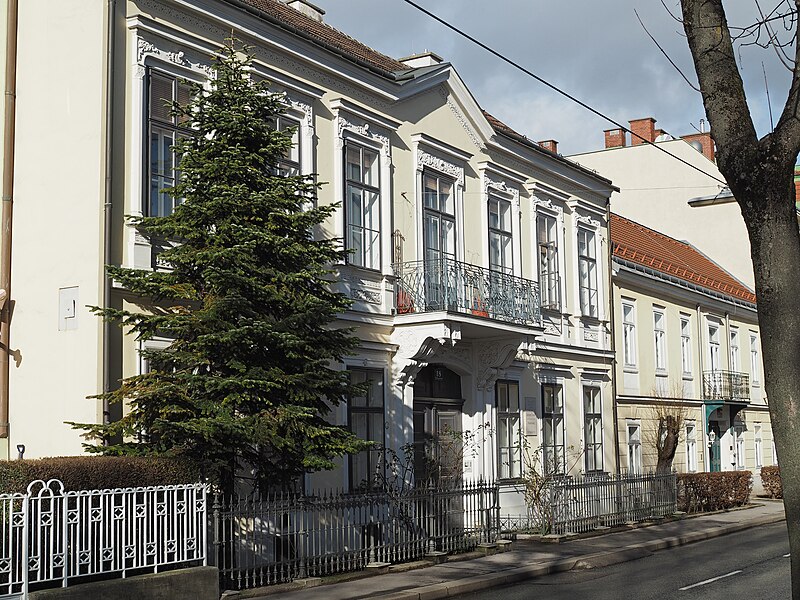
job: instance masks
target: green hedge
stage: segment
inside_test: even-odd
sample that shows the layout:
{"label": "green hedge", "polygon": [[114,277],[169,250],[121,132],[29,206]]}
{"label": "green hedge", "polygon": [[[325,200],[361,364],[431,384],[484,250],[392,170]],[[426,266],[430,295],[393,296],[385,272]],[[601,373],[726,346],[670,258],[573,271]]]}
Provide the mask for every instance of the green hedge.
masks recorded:
{"label": "green hedge", "polygon": [[678,498],[678,510],[686,512],[703,512],[727,509],[747,505],[752,487],[752,473],[748,471],[730,471],[726,472],[683,474],[677,474]]}
{"label": "green hedge", "polygon": [[783,499],[782,481],[779,466],[765,466],[761,468],[760,475],[763,488],[770,498]]}
{"label": "green hedge", "polygon": [[24,492],[31,481],[37,480],[60,479],[67,491],[162,485],[197,482],[201,478],[198,468],[188,461],[161,457],[133,457],[79,456],[77,457],[62,457],[27,460],[0,461],[0,493]]}

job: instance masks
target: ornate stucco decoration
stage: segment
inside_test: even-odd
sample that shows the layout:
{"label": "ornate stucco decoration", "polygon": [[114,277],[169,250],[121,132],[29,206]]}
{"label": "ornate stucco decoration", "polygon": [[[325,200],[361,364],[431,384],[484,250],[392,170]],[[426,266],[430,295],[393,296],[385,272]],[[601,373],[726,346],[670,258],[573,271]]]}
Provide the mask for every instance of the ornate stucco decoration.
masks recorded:
{"label": "ornate stucco decoration", "polygon": [[381,145],[381,153],[384,158],[390,157],[390,141],[389,136],[365,121],[358,122],[347,118],[340,112],[336,118],[336,122],[337,134],[340,140],[344,138],[345,131],[350,131],[355,133],[362,137],[373,140]]}
{"label": "ornate stucco decoration", "polygon": [[477,133],[466,118],[462,111],[453,101],[447,87],[444,84],[439,86],[438,91],[442,98],[443,98],[458,122],[462,127],[478,150],[485,150],[485,147]]}
{"label": "ornate stucco decoration", "polygon": [[417,167],[419,171],[426,166],[451,176],[461,185],[464,186],[464,169],[460,166],[434,155],[428,153],[423,150],[419,149],[417,153]]}
{"label": "ornate stucco decoration", "polygon": [[302,113],[304,117],[305,125],[311,129],[313,126],[313,120],[312,105],[301,100],[294,99],[287,95],[286,100],[293,109]]}
{"label": "ornate stucco decoration", "polygon": [[520,200],[520,194],[519,189],[515,186],[510,186],[503,180],[494,179],[486,173],[484,173],[483,183],[484,187],[484,196],[488,195],[489,191],[492,190],[511,196],[513,202],[515,206],[519,206]]}
{"label": "ornate stucco decoration", "polygon": [[589,227],[594,229],[598,229],[601,227],[601,223],[591,217],[587,216],[581,216],[576,213],[574,216],[576,225],[581,224]]}
{"label": "ornate stucco decoration", "polygon": [[550,198],[544,195],[538,194],[531,197],[534,208],[542,208],[557,214],[562,217],[563,213],[563,207],[556,203]]}
{"label": "ornate stucco decoration", "polygon": [[183,51],[166,51],[161,49],[154,44],[142,38],[138,38],[137,45],[137,63],[143,66],[146,56],[153,56],[161,60],[195,71],[203,72],[206,76],[210,78],[214,76],[214,70],[210,65],[198,62],[194,62],[188,59]]}
{"label": "ornate stucco decoration", "polygon": [[478,370],[476,376],[476,382],[478,390],[489,390],[493,388],[496,381],[505,375],[505,371],[518,354],[522,339],[512,341],[506,340],[483,343],[477,353],[477,360]]}

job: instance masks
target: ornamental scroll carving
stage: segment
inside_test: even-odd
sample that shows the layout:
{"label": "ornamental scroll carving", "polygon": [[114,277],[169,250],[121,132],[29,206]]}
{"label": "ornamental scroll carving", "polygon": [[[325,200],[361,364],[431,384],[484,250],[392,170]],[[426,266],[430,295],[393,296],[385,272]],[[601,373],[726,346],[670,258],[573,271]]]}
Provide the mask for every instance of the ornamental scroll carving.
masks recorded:
{"label": "ornamental scroll carving", "polygon": [[343,139],[345,131],[351,131],[365,138],[371,139],[377,142],[381,145],[381,153],[385,158],[389,158],[390,148],[390,141],[388,136],[382,132],[374,130],[372,126],[366,122],[356,123],[339,114],[336,119],[337,132],[339,139]]}
{"label": "ornamental scroll carving", "polygon": [[210,78],[214,76],[214,70],[210,65],[192,61],[188,59],[183,51],[171,52],[160,49],[154,44],[142,38],[138,38],[137,45],[137,63],[142,66],[146,56],[153,56],[176,65],[196,71],[203,72],[206,76]]}
{"label": "ornamental scroll carving", "polygon": [[417,166],[418,170],[428,167],[451,176],[462,186],[464,185],[464,170],[462,167],[421,150],[417,151]]}
{"label": "ornamental scroll carving", "polygon": [[520,197],[519,189],[514,186],[510,186],[503,180],[494,179],[484,172],[484,195],[488,195],[490,190],[494,190],[507,195],[511,196],[513,204],[519,207]]}
{"label": "ornamental scroll carving", "polygon": [[601,226],[600,222],[588,216],[582,216],[575,213],[575,221],[576,225],[578,224],[582,224],[594,229],[599,229]]}
{"label": "ornamental scroll carving", "polygon": [[563,208],[558,204],[553,202],[551,198],[545,196],[539,195],[534,195],[532,198],[532,202],[535,208],[543,208],[547,210],[551,211],[561,216],[563,213]]}

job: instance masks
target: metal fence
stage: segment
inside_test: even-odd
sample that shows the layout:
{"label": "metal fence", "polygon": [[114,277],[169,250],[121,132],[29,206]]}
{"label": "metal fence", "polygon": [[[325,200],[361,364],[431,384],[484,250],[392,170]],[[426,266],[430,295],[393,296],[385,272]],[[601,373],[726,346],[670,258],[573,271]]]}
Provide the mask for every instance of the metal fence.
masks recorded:
{"label": "metal fence", "polygon": [[537,506],[531,506],[527,515],[502,515],[500,523],[502,531],[509,532],[525,530],[540,533],[562,535],[568,533],[584,533],[604,527],[609,527],[673,515],[677,509],[676,475],[672,473],[662,474],[650,473],[645,474],[597,475],[558,478],[547,482]]}
{"label": "metal fence", "polygon": [[25,494],[0,494],[0,597],[26,597],[30,589],[67,585],[91,578],[121,576],[158,571],[165,566],[179,564],[195,565],[206,564],[207,526],[206,502],[207,486],[198,484],[66,492],[61,481],[32,481]]}
{"label": "metal fence", "polygon": [[493,541],[499,532],[498,486],[477,482],[448,489],[418,488],[401,491],[372,491],[356,493],[331,492],[312,495],[294,493],[274,494],[258,499],[228,500],[218,495],[213,503],[214,539],[222,589],[243,589],[284,582],[310,576],[323,576],[366,568],[369,564],[396,563],[417,559],[434,551],[449,552],[472,550],[480,543]]}

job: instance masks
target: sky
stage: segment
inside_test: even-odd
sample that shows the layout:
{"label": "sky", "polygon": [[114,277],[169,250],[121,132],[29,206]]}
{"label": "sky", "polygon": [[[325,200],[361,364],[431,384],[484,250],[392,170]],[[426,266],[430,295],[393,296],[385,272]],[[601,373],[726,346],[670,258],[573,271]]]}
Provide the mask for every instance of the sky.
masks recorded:
{"label": "sky", "polygon": [[[694,86],[696,78],[682,25],[672,17],[681,14],[676,0],[583,0],[416,0],[418,4],[625,126],[631,119],[654,117],[659,127],[676,136],[697,132],[705,116],[700,93],[690,87],[638,23],[635,8],[648,30]],[[560,153],[567,155],[599,149],[603,147],[603,130],[615,127],[450,31],[403,0],[313,0],[326,11],[325,22],[395,59],[430,50],[452,64],[483,108],[533,140],[558,140]],[[764,49],[754,44],[738,45],[740,67],[754,123],[760,136],[771,131],[763,64],[766,73],[774,120],[779,118],[791,77],[772,48]],[[760,20],[755,0],[727,0],[725,4],[729,25],[744,27]],[[786,4],[786,0],[758,0],[764,13]],[[774,21],[778,33],[785,30],[781,21]]]}

